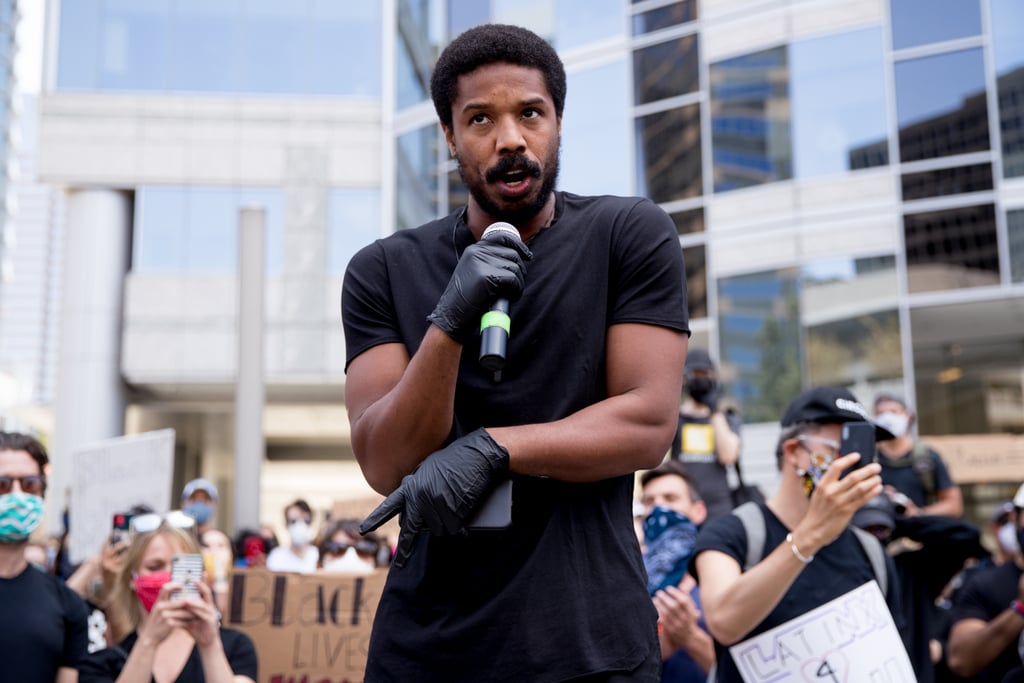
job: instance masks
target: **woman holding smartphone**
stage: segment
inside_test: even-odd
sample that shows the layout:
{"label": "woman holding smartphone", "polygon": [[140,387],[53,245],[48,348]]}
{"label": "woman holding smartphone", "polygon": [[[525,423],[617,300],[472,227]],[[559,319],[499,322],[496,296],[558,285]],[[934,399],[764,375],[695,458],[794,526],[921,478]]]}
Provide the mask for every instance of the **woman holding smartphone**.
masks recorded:
{"label": "woman holding smartphone", "polygon": [[172,580],[172,567],[174,555],[199,555],[200,549],[194,534],[194,519],[176,511],[165,515],[143,515],[132,520],[132,538],[110,597],[110,609],[120,612],[132,630],[111,647],[92,654],[80,668],[79,683],[149,683],[154,680],[182,683],[256,683],[257,659],[252,641],[240,632],[221,628],[210,588],[201,580],[185,583]]}

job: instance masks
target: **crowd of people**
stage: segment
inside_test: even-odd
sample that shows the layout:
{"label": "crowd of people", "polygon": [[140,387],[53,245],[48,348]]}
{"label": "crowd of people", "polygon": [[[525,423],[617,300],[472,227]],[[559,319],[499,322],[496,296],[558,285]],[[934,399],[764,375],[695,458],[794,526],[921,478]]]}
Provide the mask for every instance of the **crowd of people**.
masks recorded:
{"label": "crowd of people", "polygon": [[[230,537],[215,527],[217,488],[204,478],[185,485],[178,510],[157,512],[143,505],[121,512],[97,555],[72,568],[61,546],[29,542],[43,515],[48,459],[42,444],[30,436],[0,432],[0,599],[7,680],[26,682],[256,682],[259,652],[247,635],[221,626],[232,566],[287,572],[341,571],[363,573],[389,567],[368,647],[366,682],[739,683],[743,645],[853,594],[880,607],[867,610],[886,643],[885,680],[1010,682],[1024,679],[1024,488],[998,509],[991,526],[999,551],[985,550],[979,528],[963,520],[963,498],[939,454],[914,438],[914,410],[898,395],[878,395],[870,413],[847,388],[820,386],[801,391],[781,413],[775,455],[780,484],[769,496],[743,481],[741,411],[724,403],[717,368],[707,350],[689,349],[686,282],[676,228],[665,212],[645,198],[587,197],[555,190],[566,81],[562,63],[548,42],[519,26],[483,25],[464,32],[441,53],[431,80],[431,93],[450,153],[469,192],[468,204],[446,217],[373,243],[354,256],[345,275],[342,312],[346,338],[346,397],[355,456],[369,484],[387,497],[365,520],[328,519],[297,498],[282,510],[288,538],[279,541],[272,528],[242,529]],[[848,680],[840,644],[825,654],[808,646],[812,634],[796,631],[819,680]],[[373,531],[398,514],[402,531],[394,549]],[[868,429],[869,442],[848,453],[844,435],[854,424]],[[764,666],[787,667],[800,656],[782,647]],[[483,323],[505,334],[485,350],[478,341]]]}

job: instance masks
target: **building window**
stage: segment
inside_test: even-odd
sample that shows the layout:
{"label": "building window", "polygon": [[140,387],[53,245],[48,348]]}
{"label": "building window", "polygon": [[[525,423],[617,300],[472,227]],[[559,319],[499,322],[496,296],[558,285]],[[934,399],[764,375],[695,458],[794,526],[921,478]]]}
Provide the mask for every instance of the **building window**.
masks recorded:
{"label": "building window", "polygon": [[908,285],[910,293],[999,285],[999,262],[994,207],[990,204],[908,214],[904,216],[904,227]]}
{"label": "building window", "polygon": [[690,319],[703,318],[707,317],[707,285],[706,262],[706,250],[704,244],[691,247],[683,247],[682,252],[686,274],[687,290],[687,297]]}
{"label": "building window", "polygon": [[[331,0],[297,0],[285,3],[274,0],[226,0],[218,3],[201,0],[106,0],[82,0],[61,3],[57,72],[57,89],[168,92],[217,92],[379,97],[381,84],[380,38],[382,22],[380,3],[342,3]],[[339,68],[358,63],[359,68]]]}
{"label": "building window", "polygon": [[636,119],[637,192],[657,203],[662,203],[702,195],[700,119],[700,111],[698,103],[687,106],[651,114]]}
{"label": "building window", "polygon": [[1007,211],[1006,216],[1012,281],[1016,283],[1024,282],[1024,208]]}
{"label": "building window", "polygon": [[640,35],[672,27],[693,21],[697,19],[697,0],[684,0],[633,15],[632,20],[632,32],[634,36]]}
{"label": "building window", "polygon": [[437,125],[432,124],[398,136],[396,148],[396,228],[401,229],[413,228],[428,220],[438,217],[440,210],[439,186],[437,174],[441,172],[438,168],[438,149],[443,140]]}
{"label": "building window", "polygon": [[981,14],[978,0],[890,0],[892,22],[893,48],[899,49],[956,39],[981,35]]}
{"label": "building window", "polygon": [[1003,174],[1007,178],[1024,176],[1024,4],[1017,0],[991,0],[993,54],[997,81]]}
{"label": "building window", "polygon": [[788,87],[787,52],[785,46],[723,61],[710,66],[711,122],[715,192],[721,192],[791,178],[792,172]]}
{"label": "building window", "polygon": [[902,198],[907,201],[935,197],[991,190],[993,186],[992,168],[990,164],[969,165],[902,175]]}
{"label": "building window", "polygon": [[903,377],[900,327],[897,309],[897,279],[894,255],[864,258],[839,257],[812,261],[801,267],[800,296],[800,318],[805,331],[807,381],[809,385],[827,384],[856,388],[862,394],[869,394],[873,388],[889,385]]}
{"label": "building window", "polygon": [[634,51],[633,55],[634,87],[634,104],[645,104],[693,92],[699,89],[698,60],[698,36],[688,35],[676,39],[651,45]]}
{"label": "building window", "polygon": [[279,189],[182,186],[146,186],[139,189],[136,195],[132,267],[134,272],[151,272],[228,274],[237,272],[239,211],[243,206],[255,206],[265,209],[265,261],[267,272],[280,272],[283,255],[284,233],[284,207],[283,192]]}
{"label": "building window", "polygon": [[439,51],[437,43],[441,40],[433,34],[437,30],[433,25],[434,6],[437,0],[400,0],[397,4],[398,11],[396,45],[396,74],[397,108],[404,109],[430,98],[429,86],[432,66]]}
{"label": "building window", "polygon": [[793,177],[804,178],[843,173],[852,170],[888,164],[888,124],[886,118],[885,65],[881,30],[874,28],[795,42],[789,47],[790,101],[792,112]]}
{"label": "building window", "polygon": [[984,59],[981,49],[971,49],[898,62],[895,66],[895,75],[900,154],[904,162],[986,150],[990,149],[987,105],[985,93]]}
{"label": "building window", "polygon": [[702,207],[696,209],[686,210],[672,213],[671,217],[675,223],[678,234],[683,235],[704,232],[704,211]]}
{"label": "building window", "polygon": [[375,189],[337,189],[330,190],[328,210],[328,274],[343,274],[350,259],[357,251],[381,236],[380,191]]}
{"label": "building window", "polygon": [[567,92],[565,108],[565,120],[570,123],[562,128],[562,147],[559,171],[559,187],[581,194],[629,194],[633,193],[632,178],[632,154],[630,121],[628,64],[623,58],[614,62],[593,68],[572,72],[567,75]]}
{"label": "building window", "polygon": [[794,267],[781,270],[724,278],[718,284],[718,310],[722,376],[729,378],[731,394],[742,407],[746,422],[778,422],[783,409],[802,388],[799,317],[798,308],[798,272]]}

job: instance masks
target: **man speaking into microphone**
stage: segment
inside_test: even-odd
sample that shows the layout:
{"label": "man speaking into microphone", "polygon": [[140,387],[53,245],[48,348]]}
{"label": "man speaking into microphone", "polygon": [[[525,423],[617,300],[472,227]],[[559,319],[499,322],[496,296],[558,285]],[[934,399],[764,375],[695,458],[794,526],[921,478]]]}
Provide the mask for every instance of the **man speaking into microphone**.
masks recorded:
{"label": "man speaking into microphone", "polygon": [[[462,33],[439,56],[430,86],[444,136],[470,194],[468,204],[443,218],[377,241],[357,253],[346,272],[341,305],[346,341],[346,398],[355,455],[367,481],[387,498],[362,524],[365,532],[400,514],[401,537],[372,628],[366,682],[655,682],[661,678],[656,622],[632,520],[633,472],[659,464],[673,439],[689,331],[683,265],[674,223],[646,198],[588,197],[555,190],[566,85],[562,61],[544,40],[523,28],[485,24]],[[508,335],[499,375],[489,352],[481,363],[481,325],[492,327],[500,299],[508,301],[508,317],[497,325]]]}

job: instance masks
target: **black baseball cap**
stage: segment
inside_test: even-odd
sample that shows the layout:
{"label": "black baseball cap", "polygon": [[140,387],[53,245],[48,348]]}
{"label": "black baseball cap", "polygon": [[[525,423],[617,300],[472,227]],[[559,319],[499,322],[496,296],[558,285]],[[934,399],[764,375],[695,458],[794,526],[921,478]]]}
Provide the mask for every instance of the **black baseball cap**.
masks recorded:
{"label": "black baseball cap", "polygon": [[896,514],[895,507],[887,495],[883,493],[872,498],[854,513],[851,523],[856,526],[863,529],[875,526],[885,527],[891,530],[895,528]]}
{"label": "black baseball cap", "polygon": [[[874,422],[865,408],[848,389],[840,387],[819,386],[807,390],[799,394],[791,403],[782,417],[781,426],[786,427],[802,422],[810,422],[824,424],[839,424],[856,421]],[[876,440],[888,440],[894,438],[889,431],[875,424]]]}
{"label": "black baseball cap", "polygon": [[685,365],[686,370],[701,370],[714,371],[716,368],[710,357],[709,353],[705,349],[699,348],[693,348],[688,350]]}

